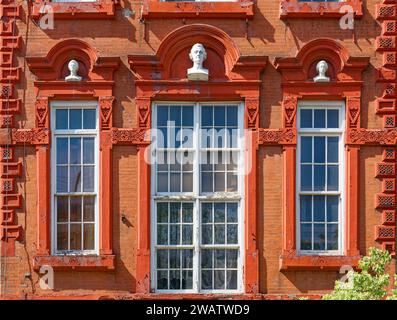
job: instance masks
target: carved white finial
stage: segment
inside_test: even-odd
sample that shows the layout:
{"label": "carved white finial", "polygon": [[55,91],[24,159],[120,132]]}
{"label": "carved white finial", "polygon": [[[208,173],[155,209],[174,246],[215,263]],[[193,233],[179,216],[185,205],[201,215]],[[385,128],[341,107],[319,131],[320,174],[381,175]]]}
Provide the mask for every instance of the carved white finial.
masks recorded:
{"label": "carved white finial", "polygon": [[324,60],[322,60],[318,62],[316,66],[316,70],[317,70],[318,74],[317,76],[313,78],[314,82],[329,82],[330,80],[330,78],[326,76],[326,73],[328,69],[328,63]]}
{"label": "carved white finial", "polygon": [[207,58],[207,54],[205,49],[203,45],[199,43],[197,43],[193,45],[189,54],[190,59],[193,61],[193,67],[187,70],[187,76],[189,80],[202,81],[208,81],[209,75],[209,70],[203,67],[203,63],[206,59]]}
{"label": "carved white finial", "polygon": [[69,75],[65,77],[65,81],[81,81],[82,79],[82,77],[77,75],[77,72],[79,68],[79,65],[77,61],[75,60],[70,60],[68,64],[68,68],[70,72],[70,74]]}

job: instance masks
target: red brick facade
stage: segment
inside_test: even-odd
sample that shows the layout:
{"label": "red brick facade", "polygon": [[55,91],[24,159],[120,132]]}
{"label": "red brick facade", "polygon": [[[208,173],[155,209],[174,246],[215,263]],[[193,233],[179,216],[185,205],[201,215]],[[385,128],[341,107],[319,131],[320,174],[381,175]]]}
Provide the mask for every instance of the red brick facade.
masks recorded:
{"label": "red brick facade", "polygon": [[[151,169],[144,156],[149,144],[146,133],[152,126],[152,108],[155,101],[204,102],[240,101],[244,103],[244,127],[252,138],[253,148],[245,150],[253,170],[244,177],[243,240],[243,292],[236,297],[259,299],[289,299],[295,295],[318,297],[332,289],[342,266],[356,266],[359,259],[372,246],[383,248],[395,255],[396,164],[396,74],[397,0],[351,0],[344,2],[301,2],[294,0],[215,2],[166,2],[155,0],[136,2],[105,0],[93,2],[46,2],[46,9],[54,12],[54,28],[42,28],[44,1],[24,2],[1,0],[1,34],[0,187],[2,198],[0,221],[1,251],[0,294],[4,297],[29,298],[106,298],[181,297],[163,293],[154,295],[151,286],[152,244]],[[88,101],[98,101],[99,127],[98,255],[53,255],[51,188],[52,135],[51,104],[55,101]],[[298,108],[300,101],[343,101],[345,106],[344,165],[343,252],[337,255],[299,255],[297,243],[297,180]],[[192,65],[187,54],[194,43],[202,43],[208,51],[206,66],[212,72],[208,82],[188,82],[185,71]],[[54,290],[43,290],[38,283],[42,266],[51,266],[55,271]],[[67,62],[72,58],[79,61],[82,82],[66,82]],[[315,63],[324,58],[328,63],[330,82],[317,83],[312,80],[317,73]],[[346,18],[344,9],[350,12],[355,24],[352,29],[341,27]],[[228,294],[189,294],[185,297],[222,298]]]}

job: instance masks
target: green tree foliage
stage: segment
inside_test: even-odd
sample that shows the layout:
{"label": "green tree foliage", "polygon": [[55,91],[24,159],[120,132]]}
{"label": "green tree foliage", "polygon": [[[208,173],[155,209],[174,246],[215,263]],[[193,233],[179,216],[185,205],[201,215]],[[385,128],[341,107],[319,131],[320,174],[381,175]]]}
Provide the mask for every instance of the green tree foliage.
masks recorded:
{"label": "green tree foliage", "polygon": [[[391,255],[386,251],[371,247],[368,256],[363,257],[359,262],[359,269],[362,271],[356,271],[352,270],[348,272],[347,277],[348,280],[345,282],[337,280],[333,292],[322,297],[325,300],[378,300],[386,298],[387,292],[386,288],[389,284],[390,278],[389,274],[386,274],[386,269],[391,261]],[[387,299],[397,299],[397,290],[393,290],[393,295]]]}

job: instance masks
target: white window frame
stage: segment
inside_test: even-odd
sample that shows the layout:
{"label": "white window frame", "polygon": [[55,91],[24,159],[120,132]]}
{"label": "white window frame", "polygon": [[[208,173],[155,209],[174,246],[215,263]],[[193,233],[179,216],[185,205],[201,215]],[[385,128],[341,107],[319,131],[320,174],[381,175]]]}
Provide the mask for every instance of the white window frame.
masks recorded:
{"label": "white window frame", "polygon": [[[241,135],[244,135],[244,103],[240,101],[204,102],[189,102],[157,101],[152,103],[152,128],[156,128],[157,120],[157,105],[163,105],[174,106],[189,105],[193,106],[194,114],[193,148],[188,150],[193,150],[194,154],[193,167],[193,192],[189,193],[157,193],[157,171],[156,164],[152,164],[151,169],[151,283],[151,292],[173,294],[189,293],[206,294],[210,293],[217,294],[239,294],[244,292],[244,274],[243,276],[245,251],[244,234],[245,221],[244,212],[244,177],[245,142]],[[199,156],[202,151],[199,134],[198,134],[201,124],[201,106],[208,106],[225,105],[238,105],[238,127],[239,129],[238,148],[232,149],[239,152],[238,180],[238,191],[223,193],[216,192],[208,194],[201,194],[200,189],[200,171]],[[193,202],[193,245],[185,246],[189,248],[193,247],[193,289],[168,290],[161,290],[157,289],[157,265],[156,248],[161,246],[157,245],[157,202]],[[233,245],[224,244],[222,245],[202,245],[200,240],[201,238],[201,204],[204,202],[220,202],[224,203],[231,202],[238,202],[238,245]],[[201,264],[200,257],[201,247],[208,249],[231,249],[238,248],[237,275],[237,290],[201,290]],[[185,247],[178,244],[177,249],[182,249]],[[231,148],[220,149],[228,152]],[[206,151],[218,150],[206,148]],[[172,246],[168,245],[166,247],[172,249]]]}
{"label": "white window frame", "polygon": [[[335,256],[344,255],[345,224],[345,197],[346,193],[345,174],[345,124],[346,118],[344,101],[298,101],[297,120],[298,138],[297,145],[296,168],[296,239],[297,255],[314,255]],[[301,153],[301,145],[300,141],[302,136],[317,136],[338,136],[340,140],[339,147],[339,191],[301,191],[301,167],[300,163]],[[300,195],[338,195],[340,198],[338,210],[338,220],[339,224],[338,235],[338,250],[301,250],[300,227]],[[303,109],[320,109],[324,110],[331,109],[335,109],[339,110],[339,128],[329,129],[307,128],[300,128],[301,119],[299,111]]]}
{"label": "white window frame", "polygon": [[[99,255],[99,169],[99,118],[98,101],[54,101],[50,103],[51,117],[51,139],[52,143],[51,150],[51,217],[52,221],[51,226],[51,237],[52,241],[51,250],[53,255]],[[95,195],[95,222],[94,226],[95,230],[95,242],[94,240],[95,250],[69,250],[57,251],[57,217],[55,201],[56,189],[56,146],[55,139],[60,136],[71,137],[94,137],[95,141],[94,145],[95,155],[94,191],[91,195]],[[60,109],[96,109],[96,129],[82,129],[56,130],[56,110]],[[88,195],[89,193],[81,191],[82,194]]]}

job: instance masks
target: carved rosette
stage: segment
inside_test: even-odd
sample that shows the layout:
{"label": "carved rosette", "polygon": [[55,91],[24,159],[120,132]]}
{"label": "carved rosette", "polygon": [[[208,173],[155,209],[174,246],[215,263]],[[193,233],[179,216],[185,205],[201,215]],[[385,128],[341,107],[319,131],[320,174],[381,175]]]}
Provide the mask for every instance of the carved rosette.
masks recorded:
{"label": "carved rosette", "polygon": [[295,128],[296,126],[296,117],[298,101],[298,97],[296,96],[289,95],[285,95],[283,101],[283,109],[284,127],[287,128]]}
{"label": "carved rosette", "polygon": [[100,120],[101,118],[100,126],[101,130],[108,130],[112,128],[113,124],[113,116],[112,118],[113,112],[113,105],[114,97],[112,96],[107,96],[103,97],[99,98]]}
{"label": "carved rosette", "polygon": [[259,134],[258,143],[261,144],[279,144],[283,145],[290,144],[296,144],[297,139],[297,135],[296,130],[292,128],[284,129],[266,129],[260,128],[258,134]]}

